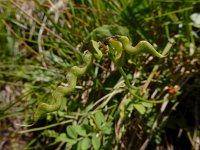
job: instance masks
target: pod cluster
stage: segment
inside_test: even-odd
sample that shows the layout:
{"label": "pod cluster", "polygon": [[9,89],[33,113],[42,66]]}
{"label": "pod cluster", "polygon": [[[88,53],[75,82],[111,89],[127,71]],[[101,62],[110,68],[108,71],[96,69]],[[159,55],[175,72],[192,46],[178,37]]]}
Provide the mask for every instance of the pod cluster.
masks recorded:
{"label": "pod cluster", "polygon": [[89,49],[83,56],[84,66],[73,66],[69,71],[66,76],[67,82],[68,82],[68,86],[63,86],[61,85],[57,87],[57,88],[53,90],[52,95],[54,102],[51,104],[44,103],[40,103],[37,108],[33,118],[34,122],[36,122],[43,116],[48,113],[59,110],[60,107],[62,103],[62,101],[65,95],[69,95],[70,93],[74,91],[77,83],[77,79],[82,76],[86,73],[88,68],[92,62],[93,58],[97,59],[101,59],[104,55],[108,55],[114,63],[116,66],[121,67],[124,65],[126,58],[127,54],[130,55],[136,55],[140,53],[149,53],[160,58],[164,57],[164,56],[157,52],[154,48],[149,42],[145,41],[140,41],[136,46],[132,46],[132,42],[130,41],[128,37],[124,36],[115,35],[115,36],[108,37],[104,42],[99,42],[92,40],[91,41]]}

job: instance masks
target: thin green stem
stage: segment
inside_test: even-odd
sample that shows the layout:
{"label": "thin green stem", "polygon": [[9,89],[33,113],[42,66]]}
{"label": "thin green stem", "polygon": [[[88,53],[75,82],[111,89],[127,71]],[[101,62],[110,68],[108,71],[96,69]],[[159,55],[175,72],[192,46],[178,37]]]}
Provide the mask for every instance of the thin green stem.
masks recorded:
{"label": "thin green stem", "polygon": [[127,76],[122,67],[117,67],[120,73],[123,77],[128,88],[132,88],[132,87],[129,81]]}
{"label": "thin green stem", "polygon": [[66,121],[65,121],[57,123],[42,127],[30,129],[28,130],[20,131],[17,133],[23,134],[29,132],[31,132],[43,130],[54,127],[60,125],[69,123],[73,121],[74,120],[68,120]]}
{"label": "thin green stem", "polygon": [[127,76],[122,67],[118,67],[118,69],[120,73],[123,77],[127,86],[128,89],[131,94],[138,99],[145,102],[150,103],[161,103],[165,101],[167,101],[167,99],[165,100],[148,100],[144,99],[133,92],[134,89],[131,85],[129,81]]}

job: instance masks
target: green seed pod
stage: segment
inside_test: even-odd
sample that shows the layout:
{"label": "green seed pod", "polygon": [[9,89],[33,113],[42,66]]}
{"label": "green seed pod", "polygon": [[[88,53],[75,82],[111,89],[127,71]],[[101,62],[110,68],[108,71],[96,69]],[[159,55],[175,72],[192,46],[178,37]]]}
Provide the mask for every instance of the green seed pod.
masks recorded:
{"label": "green seed pod", "polygon": [[67,86],[63,86],[61,85],[57,87],[56,91],[58,91],[66,95],[70,93],[75,89],[77,80],[77,75],[73,74],[75,73],[69,72],[68,72],[66,76],[66,77],[68,84]]}
{"label": "green seed pod", "polygon": [[84,55],[83,58],[83,62],[84,60],[85,65],[81,67],[75,66],[71,68],[70,72],[72,73],[77,77],[84,75],[85,73],[92,61],[92,54],[91,53],[87,51]]}
{"label": "green seed pod", "polygon": [[90,64],[92,61],[92,55],[89,51],[85,51],[83,58],[83,61],[87,64],[85,65],[90,65]]}
{"label": "green seed pod", "polygon": [[90,47],[90,51],[94,56],[96,59],[101,59],[103,55],[100,49],[100,43],[93,40],[91,40]]}
{"label": "green seed pod", "polygon": [[113,58],[115,61],[116,65],[121,66],[123,66],[125,62],[125,56],[123,52],[123,47],[121,42],[116,40],[112,38],[110,38],[108,42],[109,44],[110,49],[110,53],[112,54],[114,58]]}
{"label": "green seed pod", "polygon": [[68,73],[67,73],[66,77],[68,84],[66,87],[61,85],[57,87],[53,93],[52,94],[53,100],[54,98],[54,103],[50,104],[44,103],[39,104],[38,108],[37,108],[33,118],[34,122],[36,122],[43,116],[47,113],[54,112],[52,111],[56,111],[61,108],[60,107],[62,103],[62,101],[64,97],[64,95],[71,94],[69,93],[73,92],[76,86],[77,80],[77,78],[85,74],[89,66],[92,62],[92,55],[90,52],[86,52],[83,57],[83,62],[84,60],[85,65],[81,67],[76,66],[72,67]]}
{"label": "green seed pod", "polygon": [[154,48],[149,42],[145,41],[140,41],[135,47],[133,46],[132,45],[129,39],[127,39],[129,38],[125,36],[121,36],[119,39],[120,42],[121,40],[124,49],[127,53],[133,55],[137,55],[139,53],[146,52],[152,54],[154,56],[156,56],[160,58],[166,57],[157,52]]}
{"label": "green seed pod", "polygon": [[55,111],[59,109],[62,103],[63,97],[64,96],[63,93],[55,91],[54,92],[52,95],[54,99],[54,103],[53,104],[41,103],[37,108],[33,118],[34,122],[36,122],[41,118],[47,113]]}

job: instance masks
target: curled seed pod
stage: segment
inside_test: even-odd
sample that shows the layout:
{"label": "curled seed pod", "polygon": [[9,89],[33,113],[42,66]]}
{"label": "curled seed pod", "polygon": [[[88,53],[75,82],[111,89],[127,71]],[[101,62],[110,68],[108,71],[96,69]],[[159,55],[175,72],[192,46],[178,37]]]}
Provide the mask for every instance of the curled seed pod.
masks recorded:
{"label": "curled seed pod", "polygon": [[85,64],[84,66],[80,67],[76,66],[72,67],[68,73],[67,72],[66,78],[68,82],[68,86],[66,87],[61,85],[56,88],[52,93],[52,98],[53,96],[54,101],[52,104],[42,103],[40,103],[36,110],[36,111],[33,118],[34,122],[36,122],[43,116],[47,113],[55,111],[59,109],[62,103],[62,101],[64,97],[64,95],[69,94],[75,89],[77,81],[77,78],[85,74],[88,68],[92,61],[92,55],[90,52],[86,52],[84,56],[83,55],[83,60]]}
{"label": "curled seed pod", "polygon": [[70,71],[72,73],[77,77],[81,76],[85,74],[89,66],[92,62],[92,54],[88,51],[86,51],[83,57],[83,60],[85,64],[84,66],[78,66],[80,67],[76,66],[72,67]]}
{"label": "curled seed pod", "polygon": [[91,40],[90,48],[90,52],[93,54],[96,59],[101,59],[103,55],[103,54],[100,49],[101,44],[100,43],[93,40]]}
{"label": "curled seed pod", "polygon": [[77,81],[77,75],[73,74],[75,73],[69,72],[68,72],[66,76],[66,77],[68,84],[67,86],[63,86],[61,85],[57,87],[56,91],[58,91],[66,95],[70,93],[75,89]]}
{"label": "curled seed pod", "polygon": [[104,43],[105,45],[109,45],[110,38],[111,39],[119,40],[118,39],[122,36],[118,35],[113,35],[115,36],[111,36],[105,39]]}
{"label": "curled seed pod", "polygon": [[160,58],[166,57],[156,51],[155,49],[149,42],[145,41],[140,41],[136,46],[132,46],[132,44],[130,40],[129,41],[128,37],[124,36],[122,36],[118,39],[121,43],[122,42],[123,47],[124,49],[128,54],[135,55],[139,53],[146,52],[152,54],[154,56],[156,56]]}
{"label": "curled seed pod", "polygon": [[52,94],[52,96],[54,99],[54,103],[52,104],[43,103],[39,104],[39,105],[36,110],[33,117],[34,122],[36,122],[41,118],[47,113],[55,111],[59,109],[62,103],[63,97],[64,97],[63,93],[56,91],[55,90]]}
{"label": "curled seed pod", "polygon": [[109,44],[110,49],[110,53],[112,53],[113,57],[113,58],[115,61],[116,65],[121,66],[123,66],[125,62],[125,54],[123,52],[123,46],[121,42],[119,41],[114,40],[116,39],[110,38],[108,42]]}

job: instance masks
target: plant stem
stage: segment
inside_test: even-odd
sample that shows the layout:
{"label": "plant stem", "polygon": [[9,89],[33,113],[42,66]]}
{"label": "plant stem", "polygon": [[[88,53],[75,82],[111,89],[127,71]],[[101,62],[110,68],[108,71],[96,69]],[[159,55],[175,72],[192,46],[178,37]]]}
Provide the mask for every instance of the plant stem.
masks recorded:
{"label": "plant stem", "polygon": [[30,129],[28,130],[20,131],[17,133],[23,134],[29,132],[31,132],[43,130],[54,127],[60,125],[72,122],[74,120],[69,120],[65,121],[57,123],[42,127]]}
{"label": "plant stem", "polygon": [[148,100],[144,99],[133,92],[134,89],[131,85],[129,81],[127,76],[122,67],[117,67],[120,73],[123,77],[127,86],[128,89],[130,93],[138,99],[145,102],[150,103],[161,103],[165,101],[167,101],[167,99],[163,100]]}
{"label": "plant stem", "polygon": [[130,83],[127,76],[122,67],[117,67],[120,73],[123,77],[128,88],[133,88]]}

